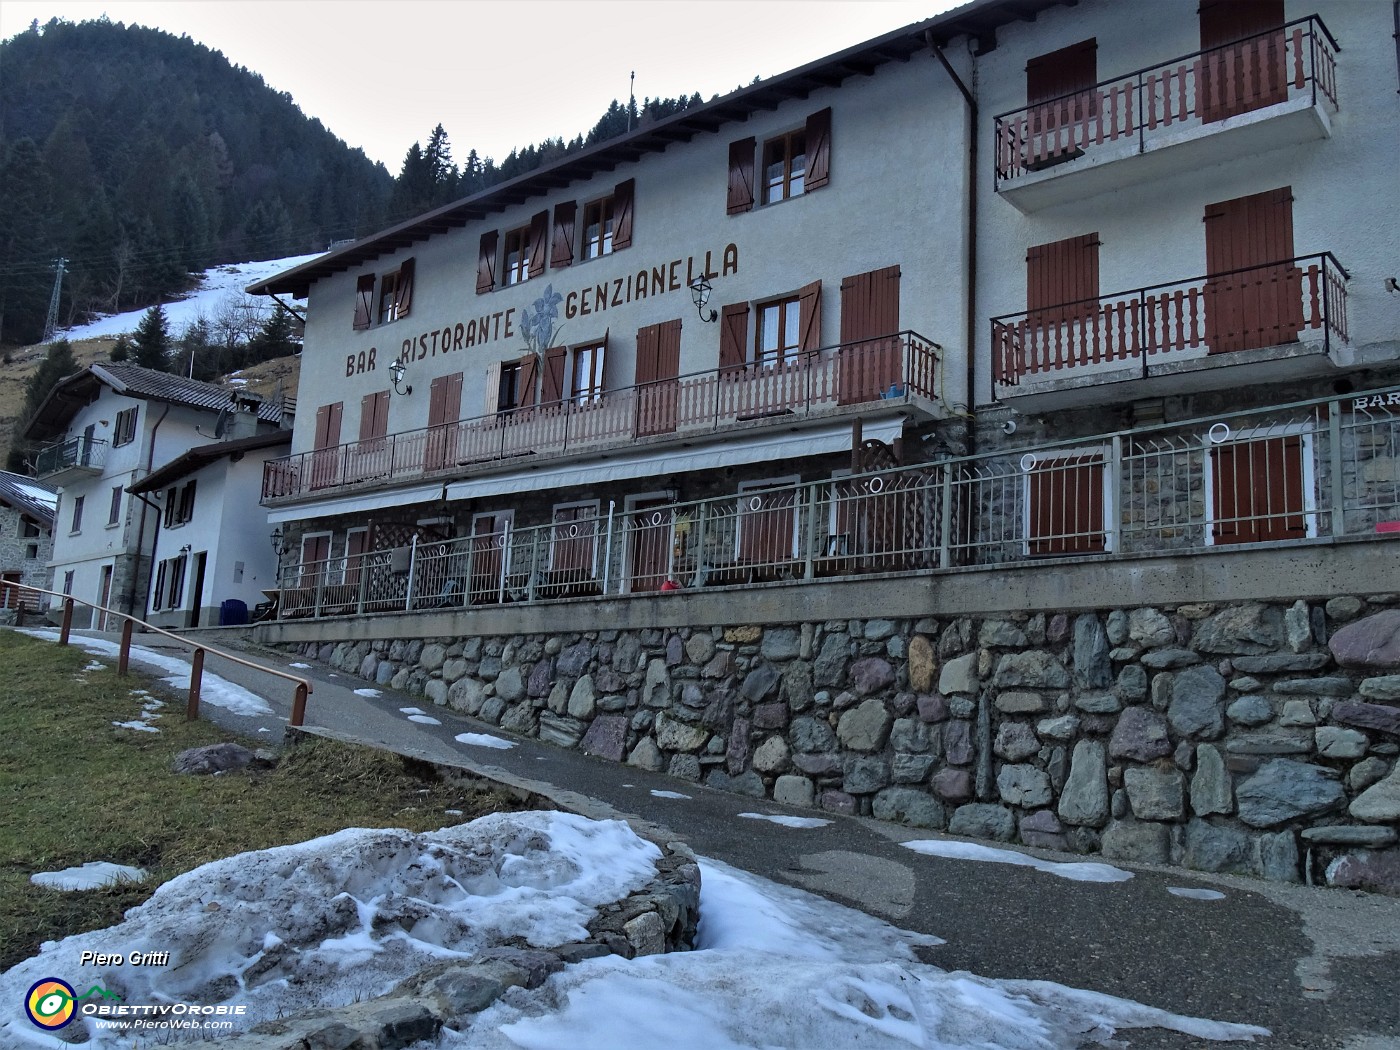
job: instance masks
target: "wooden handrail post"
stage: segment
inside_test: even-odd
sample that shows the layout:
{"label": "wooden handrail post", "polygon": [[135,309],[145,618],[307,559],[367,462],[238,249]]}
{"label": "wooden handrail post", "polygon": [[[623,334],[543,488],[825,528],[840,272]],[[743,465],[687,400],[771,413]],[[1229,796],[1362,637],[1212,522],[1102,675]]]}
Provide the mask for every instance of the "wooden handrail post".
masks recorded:
{"label": "wooden handrail post", "polygon": [[204,648],[196,648],[192,655],[192,667],[186,713],[187,721],[193,721],[198,719],[203,667],[205,652]]}
{"label": "wooden handrail post", "polygon": [[304,724],[304,720],[307,697],[307,685],[303,682],[297,685],[295,692],[291,718],[289,724],[294,727],[300,727]]}
{"label": "wooden handrail post", "polygon": [[123,676],[128,675],[129,660],[134,624],[132,617],[126,617],[124,621],[119,652],[118,675]]}
{"label": "wooden handrail post", "polygon": [[59,645],[69,645],[74,607],[74,599],[69,596],[64,598],[64,608],[60,633]]}

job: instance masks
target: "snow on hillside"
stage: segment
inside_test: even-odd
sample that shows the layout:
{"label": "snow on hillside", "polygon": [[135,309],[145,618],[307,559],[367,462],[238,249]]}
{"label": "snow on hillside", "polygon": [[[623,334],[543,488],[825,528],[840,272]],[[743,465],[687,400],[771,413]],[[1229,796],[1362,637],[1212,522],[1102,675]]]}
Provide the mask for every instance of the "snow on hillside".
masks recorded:
{"label": "snow on hillside", "polygon": [[[197,289],[181,300],[164,305],[169,331],[176,337],[198,316],[213,319],[227,300],[241,298],[245,286],[316,258],[318,253],[273,260],[225,265],[206,271],[201,275]],[[63,337],[73,341],[99,337],[135,333],[146,308],[103,317],[96,321],[60,332]]]}

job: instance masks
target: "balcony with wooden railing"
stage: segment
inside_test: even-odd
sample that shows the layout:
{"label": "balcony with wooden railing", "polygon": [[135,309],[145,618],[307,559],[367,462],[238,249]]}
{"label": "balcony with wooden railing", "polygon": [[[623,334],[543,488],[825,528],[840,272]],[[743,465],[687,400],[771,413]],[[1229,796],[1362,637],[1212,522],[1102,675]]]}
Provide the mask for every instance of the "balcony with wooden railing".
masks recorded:
{"label": "balcony with wooden railing", "polygon": [[[1290,260],[991,318],[994,392],[1000,398],[1088,389],[1106,384],[1168,376],[1184,390],[1183,376],[1229,365],[1246,365],[1256,370],[1260,381],[1310,369],[1309,358],[1332,356],[1347,344],[1347,272],[1329,252]],[[1220,382],[1239,382],[1234,373]]]}
{"label": "balcony with wooden railing", "polygon": [[941,415],[938,344],[908,330],[876,338],[824,348],[768,365],[700,372],[548,403],[518,407],[471,419],[295,454],[265,464],[261,502],[271,505],[348,490],[383,487],[424,479],[462,477],[521,461],[581,455],[645,443],[658,445],[792,424],[796,420],[838,417],[868,412],[872,405],[905,407],[926,419]]}
{"label": "balcony with wooden railing", "polygon": [[1196,52],[995,117],[995,190],[1024,212],[1164,175],[1331,135],[1331,117],[1337,112],[1336,43],[1320,17],[1309,16],[1229,44]]}

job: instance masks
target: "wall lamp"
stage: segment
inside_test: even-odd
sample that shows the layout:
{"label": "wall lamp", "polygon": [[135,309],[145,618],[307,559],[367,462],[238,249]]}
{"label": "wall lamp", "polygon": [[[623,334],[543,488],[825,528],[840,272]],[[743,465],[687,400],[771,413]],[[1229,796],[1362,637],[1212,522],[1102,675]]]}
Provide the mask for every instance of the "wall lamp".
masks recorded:
{"label": "wall lamp", "polygon": [[287,547],[285,537],[281,528],[277,525],[271,534],[270,538],[273,550],[279,561],[286,552]]}
{"label": "wall lamp", "polygon": [[691,282],[689,286],[692,293],[692,299],[702,322],[715,322],[719,315],[711,308],[706,315],[706,307],[710,298],[712,287],[707,278],[702,274]]}
{"label": "wall lamp", "polygon": [[401,395],[411,395],[413,387],[409,384],[400,390],[400,384],[404,379],[406,371],[406,365],[401,361],[395,361],[389,365],[389,375],[395,392]]}

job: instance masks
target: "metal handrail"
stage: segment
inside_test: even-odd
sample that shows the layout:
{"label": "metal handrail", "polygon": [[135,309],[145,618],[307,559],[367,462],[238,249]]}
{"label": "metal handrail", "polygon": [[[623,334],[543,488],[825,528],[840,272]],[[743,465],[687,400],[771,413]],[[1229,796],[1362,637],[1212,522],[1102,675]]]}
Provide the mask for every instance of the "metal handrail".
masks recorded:
{"label": "metal handrail", "polygon": [[[10,587],[64,599],[59,645],[69,645],[74,604],[78,603],[109,616],[121,617],[123,621],[117,674],[124,676],[128,673],[129,657],[134,626],[138,625],[147,631],[170,638],[193,648],[192,669],[186,709],[187,721],[197,720],[198,716],[204,657],[207,651],[236,664],[296,683],[290,725],[300,727],[304,722],[306,701],[313,688],[309,679],[260,664],[193,640],[148,623],[128,613],[98,605],[68,594],[21,583],[10,583]],[[17,625],[22,625],[23,609],[17,610]]]}

